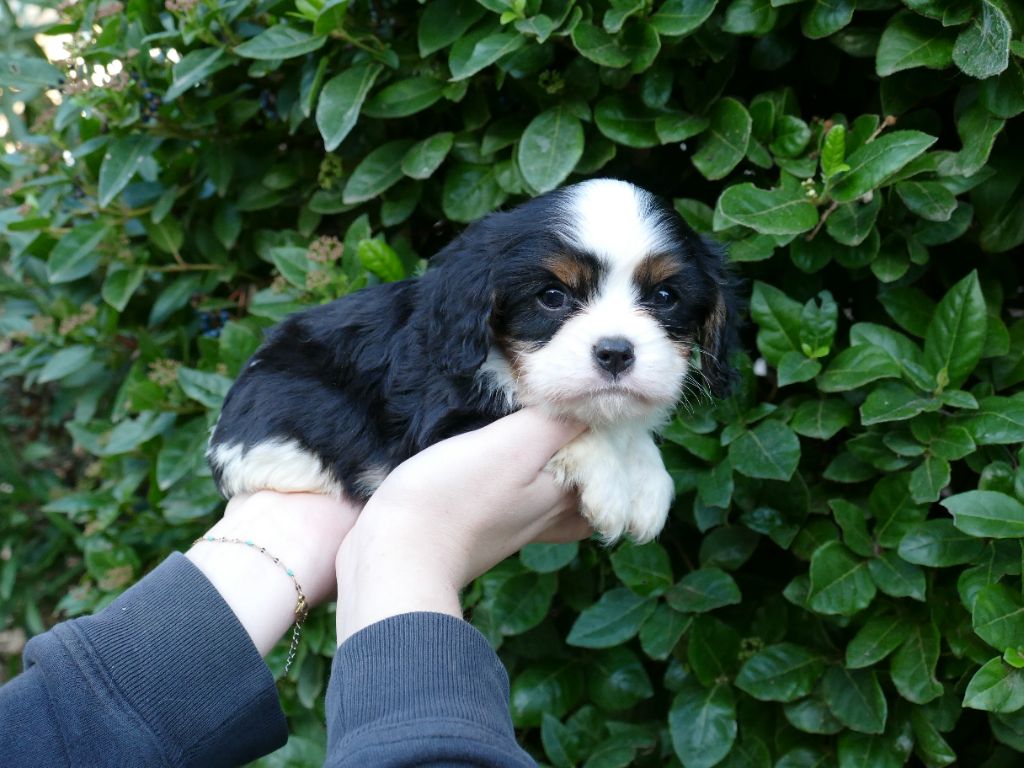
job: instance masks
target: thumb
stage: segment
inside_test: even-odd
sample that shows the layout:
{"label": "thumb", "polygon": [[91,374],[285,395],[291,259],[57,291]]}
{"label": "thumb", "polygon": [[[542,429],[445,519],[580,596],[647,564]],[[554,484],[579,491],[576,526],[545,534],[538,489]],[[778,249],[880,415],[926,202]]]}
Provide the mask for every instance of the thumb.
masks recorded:
{"label": "thumb", "polygon": [[560,449],[584,432],[587,427],[580,422],[548,415],[539,407],[526,407],[489,425],[476,432],[494,445],[501,446],[505,459],[539,472]]}

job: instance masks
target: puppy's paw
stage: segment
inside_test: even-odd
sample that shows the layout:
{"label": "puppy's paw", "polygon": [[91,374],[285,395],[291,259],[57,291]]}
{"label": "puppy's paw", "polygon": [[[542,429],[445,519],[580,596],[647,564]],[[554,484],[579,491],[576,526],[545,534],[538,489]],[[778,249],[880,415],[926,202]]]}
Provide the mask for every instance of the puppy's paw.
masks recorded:
{"label": "puppy's paw", "polygon": [[621,428],[613,430],[591,430],[569,444],[553,457],[548,467],[563,487],[579,489],[583,514],[607,545],[626,535],[640,543],[650,541],[658,535],[664,526],[674,495],[674,483],[665,469],[659,450],[646,430]]}
{"label": "puppy's paw", "polygon": [[581,500],[581,513],[599,535],[605,543],[612,543],[625,533],[630,515],[633,495],[630,478],[625,466],[605,436],[598,432],[588,432],[567,445],[552,458],[547,467],[562,487],[579,492]]}

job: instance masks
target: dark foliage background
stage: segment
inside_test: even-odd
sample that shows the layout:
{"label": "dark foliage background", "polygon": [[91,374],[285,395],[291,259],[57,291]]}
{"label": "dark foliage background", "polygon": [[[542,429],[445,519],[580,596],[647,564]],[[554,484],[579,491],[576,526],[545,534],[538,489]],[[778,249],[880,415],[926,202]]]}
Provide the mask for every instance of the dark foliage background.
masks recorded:
{"label": "dark foliage background", "polygon": [[[670,197],[692,226],[723,241],[751,293],[739,392],[724,404],[683,408],[665,433],[664,454],[679,490],[670,527],[657,543],[605,550],[593,544],[531,547],[479,580],[465,597],[473,621],[498,649],[511,674],[513,715],[525,747],[550,766],[769,767],[1020,766],[1024,743],[1024,504],[1020,446],[1024,436],[1024,329],[1019,246],[1024,239],[1023,4],[1018,0],[534,0],[338,1],[68,0],[57,11],[0,0],[0,388],[0,618],[7,675],[16,672],[22,639],[61,619],[95,610],[214,520],[221,507],[201,454],[220,400],[265,327],[300,307],[413,273],[468,221],[564,182],[602,174],[628,178]],[[313,615],[298,661],[279,687],[295,736],[263,765],[318,765],[323,753],[322,694],[333,648],[330,613]],[[46,61],[38,34],[64,35],[70,59]]]}

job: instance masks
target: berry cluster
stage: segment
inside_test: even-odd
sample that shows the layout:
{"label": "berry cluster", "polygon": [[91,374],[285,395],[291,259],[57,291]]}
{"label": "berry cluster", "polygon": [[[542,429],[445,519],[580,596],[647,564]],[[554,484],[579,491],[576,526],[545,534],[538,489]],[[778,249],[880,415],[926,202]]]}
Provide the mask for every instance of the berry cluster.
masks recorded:
{"label": "berry cluster", "polygon": [[226,309],[222,309],[217,312],[203,312],[199,313],[199,323],[201,335],[211,338],[218,338],[223,327],[230,319],[230,314]]}

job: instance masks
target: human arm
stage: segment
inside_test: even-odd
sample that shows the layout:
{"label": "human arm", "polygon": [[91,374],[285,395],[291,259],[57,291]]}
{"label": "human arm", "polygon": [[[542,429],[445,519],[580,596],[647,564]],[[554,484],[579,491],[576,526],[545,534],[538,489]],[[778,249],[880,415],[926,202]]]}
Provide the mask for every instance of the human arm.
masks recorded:
{"label": "human arm", "polygon": [[459,592],[472,579],[533,540],[564,541],[586,537],[591,530],[576,512],[576,499],[560,490],[543,468],[558,449],[582,431],[580,426],[553,421],[527,409],[482,429],[436,445],[395,469],[370,501],[338,553],[338,649],[328,692],[328,765],[533,765],[528,755],[518,747],[508,711],[508,674],[482,635],[462,619]]}
{"label": "human arm", "polygon": [[[173,555],[98,614],[65,622],[30,641],[25,651],[25,672],[0,688],[0,763],[7,767],[82,765],[135,765],[210,766],[243,764],[284,744],[288,734],[271,672],[261,658],[293,621],[294,590],[290,580],[256,551],[224,544],[202,543],[185,555]],[[261,494],[231,503],[227,516],[210,530],[211,535],[246,537],[259,541],[293,567],[311,600],[323,600],[334,590],[333,557],[356,512],[353,507],[318,496]]]}

